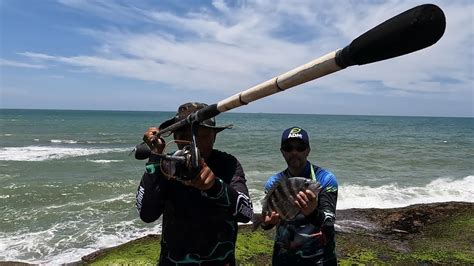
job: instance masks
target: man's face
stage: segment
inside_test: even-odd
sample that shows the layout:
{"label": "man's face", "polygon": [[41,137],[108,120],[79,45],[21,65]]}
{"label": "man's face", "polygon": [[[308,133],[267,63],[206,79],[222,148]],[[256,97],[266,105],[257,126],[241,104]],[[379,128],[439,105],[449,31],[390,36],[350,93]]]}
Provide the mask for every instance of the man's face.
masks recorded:
{"label": "man's face", "polygon": [[308,154],[309,156],[310,148],[302,140],[298,139],[290,139],[283,143],[281,150],[283,156],[288,165],[289,168],[297,169],[301,169],[306,165]]}
{"label": "man's face", "polygon": [[[216,134],[214,129],[206,127],[200,126],[198,131],[197,142],[197,146],[203,158],[208,158],[212,152],[213,146],[215,139]],[[192,136],[191,127],[187,126],[174,133],[174,139],[179,140],[192,141]],[[178,143],[178,146],[181,150],[186,144],[182,144]]]}

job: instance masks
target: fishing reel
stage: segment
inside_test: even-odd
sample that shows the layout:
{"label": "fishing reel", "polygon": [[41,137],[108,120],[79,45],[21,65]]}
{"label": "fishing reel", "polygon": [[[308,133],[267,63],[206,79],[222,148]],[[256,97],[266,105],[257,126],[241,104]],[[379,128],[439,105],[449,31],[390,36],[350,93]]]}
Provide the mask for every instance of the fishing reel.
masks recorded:
{"label": "fishing reel", "polygon": [[[183,147],[183,148],[176,151],[171,155],[160,155],[160,169],[165,176],[169,178],[173,178],[182,181],[186,181],[194,179],[197,175],[201,169],[199,164],[200,156],[199,151],[195,143],[196,142],[191,142]],[[180,141],[173,141],[178,143],[182,141]]]}
{"label": "fishing reel", "polygon": [[[153,153],[150,148],[146,143],[142,143],[136,146],[132,152],[135,152],[135,158],[139,160],[148,159],[152,154],[160,159],[159,167],[161,171],[167,178],[182,181],[188,181],[194,179],[201,170],[200,161],[200,153],[196,143],[198,128],[198,124],[194,122],[191,126],[192,136],[192,141],[180,140],[175,140],[171,141],[166,144],[162,154]],[[170,143],[176,143],[181,148],[171,154],[166,154],[166,149]]]}

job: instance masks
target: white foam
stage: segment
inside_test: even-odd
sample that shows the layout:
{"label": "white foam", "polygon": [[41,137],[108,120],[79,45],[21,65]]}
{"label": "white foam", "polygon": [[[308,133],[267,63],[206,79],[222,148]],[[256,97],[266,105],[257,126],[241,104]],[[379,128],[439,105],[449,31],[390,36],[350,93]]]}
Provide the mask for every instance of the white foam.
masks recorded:
{"label": "white foam", "polygon": [[260,213],[262,209],[262,205],[261,202],[265,195],[263,192],[263,191],[256,189],[251,189],[253,188],[249,189],[250,199],[251,197],[253,208],[255,213]]}
{"label": "white foam", "polygon": [[55,160],[72,157],[86,156],[90,155],[107,153],[112,152],[124,152],[130,150],[126,148],[73,148],[61,147],[39,146],[28,146],[26,147],[10,147],[0,148],[0,161],[36,161]]}
{"label": "white foam", "polygon": [[354,185],[339,185],[337,209],[360,208],[391,208],[402,207],[414,204],[455,201],[474,202],[474,176],[471,175],[459,180],[455,180],[451,178],[440,178],[433,181],[425,186],[413,187],[401,187],[395,183],[378,187],[374,187]]}
{"label": "white foam", "polygon": [[[13,179],[13,176],[8,174],[5,174],[1,173],[0,176],[0,181],[4,181],[6,180]],[[6,166],[0,165],[0,167],[4,167]],[[16,173],[15,177],[17,175]]]}
{"label": "white foam", "polygon": [[[49,228],[35,232],[30,232],[20,231],[7,235],[0,232],[0,261],[20,261],[28,263],[40,264],[55,265],[80,261],[82,257],[100,249],[119,245],[127,242],[131,240],[151,234],[156,234],[161,232],[161,223],[154,223],[151,227],[138,228],[135,221],[123,221],[112,224],[108,223],[102,219],[94,221],[67,221],[56,224]],[[76,233],[63,234],[71,231]],[[86,223],[88,228],[84,229]],[[81,242],[84,246],[80,246]]]}
{"label": "white foam", "polygon": [[[378,187],[374,187],[346,184],[339,184],[337,209],[362,208],[391,208],[402,207],[414,204],[442,202],[455,201],[474,202],[474,176],[467,176],[462,179],[442,178],[436,179],[425,186],[413,187],[401,187],[395,183]],[[264,196],[264,192],[257,189],[248,189],[253,203],[254,212],[258,213],[261,212],[261,201]]]}
{"label": "white foam", "polygon": [[52,143],[62,143],[71,144],[75,144],[78,142],[75,140],[61,140],[53,139],[49,141]]}
{"label": "white foam", "polygon": [[105,164],[119,162],[123,162],[123,160],[87,160],[94,163],[103,164]]}
{"label": "white foam", "polygon": [[[83,207],[86,209],[90,206],[101,205],[105,203],[111,203],[119,201],[129,204],[133,202],[134,202],[135,198],[134,197],[134,193],[128,193],[126,194],[122,194],[112,198],[106,199],[97,200],[77,201],[71,201],[63,204],[55,205],[51,205],[43,208],[46,210],[55,209],[55,210],[59,209],[63,209],[64,210],[73,207]],[[67,195],[73,195],[73,193],[63,193],[62,195],[66,196]]]}
{"label": "white foam", "polygon": [[12,190],[17,189],[21,189],[26,187],[28,185],[24,184],[17,184],[14,183],[10,184],[6,186],[2,187],[5,189]]}
{"label": "white foam", "polygon": [[98,132],[98,135],[105,136],[112,136],[117,134],[114,133],[110,133]]}

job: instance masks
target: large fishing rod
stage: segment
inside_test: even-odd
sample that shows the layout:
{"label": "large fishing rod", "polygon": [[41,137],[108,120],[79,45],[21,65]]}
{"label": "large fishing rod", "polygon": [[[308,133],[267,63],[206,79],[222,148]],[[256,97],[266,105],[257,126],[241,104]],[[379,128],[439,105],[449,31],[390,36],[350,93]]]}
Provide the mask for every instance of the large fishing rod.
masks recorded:
{"label": "large fishing rod", "polygon": [[331,52],[323,56],[248,89],[192,113],[185,118],[159,131],[157,136],[172,132],[182,127],[195,124],[225,112],[257,100],[338,71],[354,65],[363,65],[388,59],[411,53],[429,47],[438,41],[444,33],[446,25],[444,12],[438,6],[431,4],[424,4],[413,8],[391,18],[366,32],[355,39],[345,47]]}

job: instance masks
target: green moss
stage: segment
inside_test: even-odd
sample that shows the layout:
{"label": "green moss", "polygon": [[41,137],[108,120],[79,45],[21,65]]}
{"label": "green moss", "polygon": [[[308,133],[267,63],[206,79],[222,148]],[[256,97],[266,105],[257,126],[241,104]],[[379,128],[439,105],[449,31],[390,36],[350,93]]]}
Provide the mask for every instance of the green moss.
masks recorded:
{"label": "green moss", "polygon": [[236,249],[236,258],[239,263],[249,263],[254,258],[260,258],[263,256],[270,257],[273,249],[273,241],[271,237],[267,234],[259,230],[252,232],[248,230],[240,230],[237,240]]}
{"label": "green moss", "polygon": [[421,263],[436,264],[474,264],[474,251],[472,248],[472,239],[474,239],[474,217],[470,214],[463,215],[449,218],[441,222],[425,226],[422,233],[411,240],[404,243],[398,241],[378,238],[362,234],[358,235],[352,234],[338,234],[336,239],[337,245],[339,263],[342,265],[375,264],[393,263],[400,264],[417,264]]}
{"label": "green moss", "polygon": [[472,248],[472,239],[474,239],[474,218],[469,215],[465,215],[466,216],[453,217],[445,221],[429,226],[419,239],[414,240],[410,243],[413,249],[411,256],[420,262],[437,263],[447,263],[456,262],[464,264],[474,264],[474,251]]}
{"label": "green moss", "polygon": [[[130,242],[108,250],[102,255],[98,256],[90,265],[155,265],[159,257],[160,249],[159,238],[155,237],[149,237]],[[268,261],[271,257],[273,242],[271,234],[260,230],[253,232],[252,233],[249,227],[240,227],[238,235],[236,253],[236,258],[239,264],[249,263],[256,260],[261,260]]]}
{"label": "green moss", "polygon": [[[474,236],[474,217],[471,213],[460,216],[452,217],[440,222],[423,227],[423,232],[406,241],[392,240],[386,237],[379,237],[367,234],[341,233],[336,234],[336,248],[340,265],[363,265],[370,264],[374,265],[395,264],[401,265],[428,264],[457,264],[474,265],[474,251],[472,247]],[[93,259],[93,265],[155,265],[160,254],[159,237],[146,237],[105,251],[104,254]],[[259,230],[252,232],[248,226],[240,227],[237,242],[236,257],[239,264],[264,265],[270,263],[273,245],[274,230],[265,231]]]}
{"label": "green moss", "polygon": [[361,249],[360,251],[354,252],[348,256],[348,258],[343,259],[339,259],[339,263],[342,265],[352,265],[356,264],[361,265],[365,265],[368,263],[376,262],[379,261],[376,256],[376,252],[372,251],[374,250]]}
{"label": "green moss", "polygon": [[391,247],[383,242],[381,239],[374,238],[373,236],[361,234],[345,234],[337,234],[336,239],[336,249],[338,256],[339,263],[342,265],[362,265],[376,263],[389,262],[397,260],[397,252]]}
{"label": "green moss", "polygon": [[156,238],[144,238],[137,241],[133,241],[117,247],[107,252],[103,255],[98,257],[91,265],[156,265],[156,263],[160,254],[159,238],[155,237]]}

